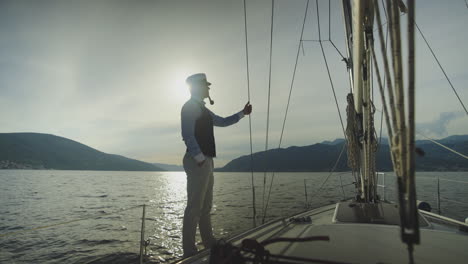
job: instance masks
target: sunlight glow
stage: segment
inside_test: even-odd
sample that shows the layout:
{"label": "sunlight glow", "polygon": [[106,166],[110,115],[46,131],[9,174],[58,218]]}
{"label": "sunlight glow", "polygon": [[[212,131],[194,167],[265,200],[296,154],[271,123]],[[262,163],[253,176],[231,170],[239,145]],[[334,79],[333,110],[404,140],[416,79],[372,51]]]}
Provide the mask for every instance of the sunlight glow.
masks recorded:
{"label": "sunlight glow", "polygon": [[171,86],[170,88],[172,97],[178,102],[183,102],[189,99],[190,97],[190,93],[189,88],[185,81],[187,77],[191,74],[189,71],[182,70],[178,70],[172,74]]}

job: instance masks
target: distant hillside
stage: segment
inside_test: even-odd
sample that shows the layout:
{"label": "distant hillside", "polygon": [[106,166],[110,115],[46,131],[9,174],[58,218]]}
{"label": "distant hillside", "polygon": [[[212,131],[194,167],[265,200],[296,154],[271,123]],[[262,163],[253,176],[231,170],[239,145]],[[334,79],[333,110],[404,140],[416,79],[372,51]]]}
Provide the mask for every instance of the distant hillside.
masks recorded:
{"label": "distant hillside", "polygon": [[[254,153],[253,156],[253,170],[259,172],[264,171],[268,167],[268,171],[287,172],[330,171],[334,165],[339,154],[345,142],[340,138],[332,142],[328,141],[308,146],[298,147],[291,147],[284,149],[276,149]],[[415,145],[425,152],[425,156],[416,158],[416,169],[419,171],[468,171],[468,160],[461,157],[426,140],[418,140]],[[438,141],[455,150],[466,155],[468,152],[468,135],[463,136],[453,136],[439,140]],[[219,171],[226,171],[246,172],[251,170],[250,159],[250,155],[246,155],[233,160],[221,168],[217,169]],[[389,148],[388,144],[381,144],[377,153],[377,167],[378,171],[388,171],[392,170],[392,164],[390,159]],[[349,171],[347,164],[347,155],[346,150],[337,166],[336,171]],[[387,143],[386,138],[381,142]]]}
{"label": "distant hillside", "polygon": [[132,171],[161,171],[162,169],[149,163],[127,158],[119,155],[107,154],[72,140],[48,134],[32,133],[0,133],[0,168],[7,169],[47,169],[70,170],[109,170]]}
{"label": "distant hillside", "polygon": [[163,169],[163,170],[170,171],[184,171],[184,170],[183,166],[177,165],[168,164],[158,163],[151,163],[154,165]]}

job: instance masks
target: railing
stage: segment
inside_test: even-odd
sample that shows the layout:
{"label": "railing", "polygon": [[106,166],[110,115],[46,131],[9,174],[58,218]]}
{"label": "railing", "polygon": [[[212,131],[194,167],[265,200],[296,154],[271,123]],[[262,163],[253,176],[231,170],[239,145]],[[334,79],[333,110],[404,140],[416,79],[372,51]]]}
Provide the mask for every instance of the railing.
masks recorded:
{"label": "railing", "polygon": [[377,172],[376,174],[377,180],[376,178],[377,184],[380,181],[378,181],[379,175],[382,175],[382,185],[378,184],[377,185],[377,187],[381,187],[382,189],[382,196],[384,201],[386,201],[386,195],[385,191],[386,187],[385,182],[385,173],[381,172]]}
{"label": "railing", "polygon": [[468,184],[468,182],[466,181],[453,180],[441,178],[437,177],[437,204],[438,214],[442,214],[442,210],[440,204],[441,204],[441,200],[443,200],[454,203],[463,205],[468,206],[468,203],[450,199],[445,197],[441,196],[440,191],[440,181],[451,182],[464,184]]}
{"label": "railing", "polygon": [[[26,229],[18,231],[8,232],[0,234],[0,238],[5,237],[13,236],[19,234],[32,232],[38,230],[51,228],[59,226],[68,225],[73,223],[80,222],[100,218],[104,216],[114,215],[142,207],[143,208],[142,223],[141,229],[140,252],[140,259],[139,263],[142,264],[143,262],[143,258],[145,254],[143,254],[143,246],[146,254],[146,248],[148,245],[147,241],[144,240],[145,228],[145,213],[146,205],[142,204],[127,208],[118,210],[112,212],[106,213],[101,213],[92,215],[88,215],[87,217],[80,218],[68,221],[59,222],[44,226],[35,227],[35,228]],[[97,259],[87,262],[88,263],[96,261]]]}
{"label": "railing", "polygon": [[[54,227],[62,225],[67,225],[73,223],[102,217],[106,215],[112,215],[136,209],[142,207],[140,238],[139,249],[139,263],[142,264],[144,261],[144,257],[146,255],[146,249],[149,244],[149,240],[145,240],[145,227],[146,209],[147,205],[142,204],[127,208],[116,210],[115,211],[103,214],[102,213],[68,221],[61,222],[29,229],[0,234],[0,238],[33,231],[43,229]],[[450,182],[460,184],[468,184],[468,181],[453,180],[437,177],[422,177],[420,176],[416,179],[425,179],[436,180],[436,195],[437,211],[440,216],[442,214],[441,201],[445,201],[462,205],[468,206],[468,203],[447,198],[441,195],[441,182]],[[380,187],[383,200],[387,200],[388,193],[387,189],[397,190],[388,185],[388,181],[386,181],[386,174],[382,172],[377,172],[377,185],[379,189]],[[311,198],[312,198],[321,190],[318,190],[313,196],[308,196],[306,181],[304,178],[304,183],[305,201],[307,206]],[[236,191],[222,194],[217,196],[222,196],[239,192],[239,190]],[[171,203],[177,203],[185,201],[185,199],[183,200],[167,202],[164,204]],[[341,182],[341,188],[350,185],[354,185],[354,183],[343,185]],[[240,191],[246,191],[250,188],[245,188]],[[161,204],[149,205],[152,206],[157,206]],[[379,178],[381,178],[381,183],[379,183]],[[342,173],[338,173],[340,177]],[[392,175],[390,176],[394,177],[396,176]],[[94,260],[90,262],[96,261]]]}
{"label": "railing", "polygon": [[[186,202],[186,198],[182,200],[177,200],[166,202],[153,204],[149,205],[145,204],[141,204],[126,208],[120,209],[105,213],[100,212],[95,214],[88,214],[87,216],[66,221],[57,222],[42,226],[39,226],[32,228],[15,231],[0,233],[0,239],[9,237],[25,233],[33,232],[39,230],[52,228],[60,226],[64,226],[79,222],[87,221],[104,217],[105,216],[115,215],[135,210],[142,207],[141,223],[139,247],[139,263],[141,264],[145,262],[145,257],[147,254],[147,248],[150,244],[149,239],[145,239],[145,233],[146,223],[145,225],[146,211],[147,207],[156,207],[165,205],[170,204],[175,204],[183,202]],[[246,187],[236,191],[228,192],[214,196],[215,197],[219,197],[229,195],[236,194],[240,192],[249,191],[251,187]],[[86,262],[87,263],[91,263],[99,260],[101,258],[97,258]],[[139,213],[135,212],[134,215],[139,215]]]}
{"label": "railing", "polygon": [[[467,184],[468,186],[468,181],[453,180],[449,179],[441,178],[438,176],[434,178],[430,177],[429,177],[420,176],[416,178],[419,179],[436,180],[436,196],[435,198],[437,206],[437,213],[442,216],[442,212],[441,201],[445,201],[457,204],[467,206],[468,208],[468,202],[464,202],[451,199],[442,196],[441,193],[441,182],[450,182],[462,184]],[[377,172],[377,183],[378,183],[379,176],[382,176],[382,184],[377,184],[377,187],[383,188],[382,189],[382,197],[385,202],[387,200],[386,193],[386,189],[390,188],[392,188],[387,185],[386,184],[385,177],[385,173],[381,172]],[[468,222],[468,216],[465,220],[465,222]],[[394,175],[392,175],[392,177],[397,177]]]}
{"label": "railing", "polygon": [[145,247],[145,251],[146,253],[145,232],[145,223],[146,205],[144,204],[143,203],[142,221],[141,231],[140,246],[140,264],[143,264],[143,247]]}

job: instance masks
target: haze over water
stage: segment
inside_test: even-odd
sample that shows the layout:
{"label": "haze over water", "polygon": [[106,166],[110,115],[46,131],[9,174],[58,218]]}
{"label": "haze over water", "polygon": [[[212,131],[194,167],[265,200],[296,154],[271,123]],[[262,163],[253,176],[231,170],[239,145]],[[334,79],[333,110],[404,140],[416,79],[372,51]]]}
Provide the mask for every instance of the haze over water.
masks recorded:
{"label": "haze over water", "polygon": [[[151,239],[147,249],[152,262],[167,262],[182,255],[181,242],[182,219],[186,201],[186,177],[184,172],[124,172],[20,170],[0,170],[0,259],[0,263],[87,263],[102,257],[107,257],[101,263],[112,263],[120,259],[136,257],[139,251],[142,208],[136,206],[146,204],[145,239]],[[353,178],[349,173],[332,175],[319,193],[314,194],[329,173],[279,173],[275,176],[267,213],[267,220],[283,217],[302,211],[305,203],[304,184],[305,180],[311,208],[335,202],[343,198],[343,192],[340,186],[340,175],[343,184],[344,197],[349,198],[354,195]],[[214,202],[212,213],[214,232],[218,238],[232,236],[252,227],[252,194],[250,173],[215,173]],[[464,221],[468,214],[468,206],[451,201],[467,201],[467,184],[440,180],[442,214]],[[463,182],[468,172],[418,172],[418,199],[428,201],[436,213],[436,177]],[[257,215],[261,215],[263,201],[263,173],[255,173]],[[389,186],[386,192],[387,199],[396,200],[393,194],[395,177],[387,173],[386,182]],[[32,231],[27,230],[43,226],[49,227]],[[1,236],[9,232],[19,232],[8,236]],[[268,175],[267,181],[269,185],[271,175]]]}

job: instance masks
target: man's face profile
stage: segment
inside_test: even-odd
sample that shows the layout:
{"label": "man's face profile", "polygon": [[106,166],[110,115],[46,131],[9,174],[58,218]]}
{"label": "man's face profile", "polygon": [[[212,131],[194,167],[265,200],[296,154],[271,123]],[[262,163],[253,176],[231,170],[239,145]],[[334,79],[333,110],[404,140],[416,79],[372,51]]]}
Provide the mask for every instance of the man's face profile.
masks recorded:
{"label": "man's face profile", "polygon": [[191,90],[193,95],[197,95],[201,97],[202,98],[207,98],[209,95],[209,89],[210,89],[207,85],[201,84],[194,84],[196,85],[192,85]]}

